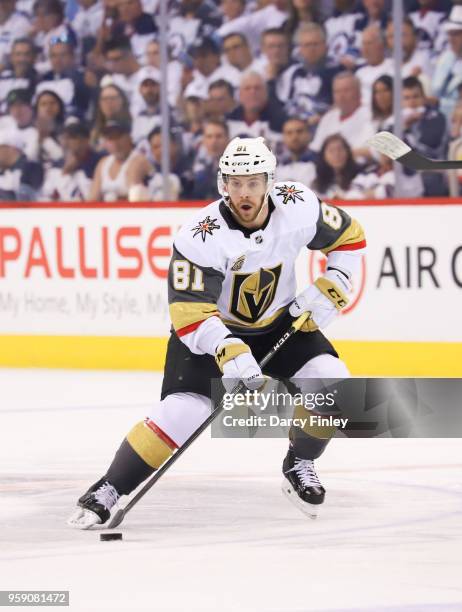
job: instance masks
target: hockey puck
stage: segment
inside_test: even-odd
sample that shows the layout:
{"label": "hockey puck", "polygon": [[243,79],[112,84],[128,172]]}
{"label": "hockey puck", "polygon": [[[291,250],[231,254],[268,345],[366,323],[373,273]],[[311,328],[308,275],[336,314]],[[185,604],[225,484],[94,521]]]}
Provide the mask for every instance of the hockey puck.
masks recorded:
{"label": "hockey puck", "polygon": [[105,541],[122,540],[122,533],[101,533],[100,536],[100,541]]}

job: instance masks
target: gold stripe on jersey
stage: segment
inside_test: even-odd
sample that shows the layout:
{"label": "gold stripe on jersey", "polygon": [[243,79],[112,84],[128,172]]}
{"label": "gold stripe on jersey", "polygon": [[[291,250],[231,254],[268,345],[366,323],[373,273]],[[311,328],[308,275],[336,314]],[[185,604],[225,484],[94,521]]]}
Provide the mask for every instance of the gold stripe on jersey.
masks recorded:
{"label": "gold stripe on jersey", "polygon": [[243,322],[230,319],[226,319],[222,318],[223,323],[226,325],[239,328],[248,329],[259,329],[268,326],[272,323],[285,311],[284,307],[279,309],[271,316],[253,323],[243,323]]}
{"label": "gold stripe on jersey", "polygon": [[365,236],[364,231],[362,227],[356,219],[352,219],[350,224],[343,233],[339,236],[335,242],[321,250],[325,255],[341,246],[349,245],[353,245],[357,243],[361,243],[365,241]]}
{"label": "gold stripe on jersey", "polygon": [[175,331],[177,331],[204,320],[213,316],[219,316],[216,304],[204,302],[172,302],[169,306],[170,317]]}
{"label": "gold stripe on jersey", "polygon": [[172,455],[172,450],[162,439],[146,426],[144,422],[138,422],[127,435],[127,440],[135,452],[140,456],[143,461],[151,467],[157,469]]}

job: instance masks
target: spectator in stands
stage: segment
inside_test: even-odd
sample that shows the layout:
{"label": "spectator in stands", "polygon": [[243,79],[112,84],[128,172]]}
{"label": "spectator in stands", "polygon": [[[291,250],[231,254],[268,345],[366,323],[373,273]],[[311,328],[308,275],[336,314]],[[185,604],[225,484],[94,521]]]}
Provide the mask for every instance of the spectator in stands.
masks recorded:
{"label": "spectator in stands", "polygon": [[290,88],[286,98],[287,102],[286,107],[291,115],[298,115],[308,120],[309,124],[313,126],[317,125],[321,117],[329,108],[332,104],[332,85],[334,77],[343,69],[335,61],[327,56],[327,45],[325,32],[321,25],[313,23],[302,25],[296,38],[300,56],[302,61],[292,71],[290,81]]}
{"label": "spectator in stands", "polygon": [[145,66],[139,70],[139,78],[137,90],[139,93],[141,101],[138,107],[138,111],[135,110],[131,113],[133,118],[132,138],[135,144],[140,143],[156,126],[161,125],[162,121],[160,105],[160,75],[158,70],[150,66]]}
{"label": "spectator in stands", "polygon": [[375,80],[380,76],[386,74],[393,75],[393,63],[391,59],[385,57],[385,40],[384,33],[376,23],[368,27],[363,31],[361,41],[361,56],[364,63],[356,72],[356,76],[359,80],[361,84],[361,103],[367,106],[370,106],[372,87]]}
{"label": "spectator in stands", "polygon": [[90,145],[90,130],[86,125],[78,120],[69,122],[64,128],[61,137],[61,143],[63,150],[63,158],[46,171],[41,200],[62,202],[71,201],[84,201],[88,199],[92,181],[97,165],[103,154],[95,152]]}
{"label": "spectator in stands", "polygon": [[321,8],[316,0],[294,0],[290,3],[289,10],[289,17],[287,21],[284,25],[284,29],[291,38],[295,36],[301,27],[310,23],[321,23]]}
{"label": "spectator in stands", "polygon": [[226,60],[226,63],[235,68],[241,73],[248,69],[250,69],[254,61],[248,42],[244,35],[239,33],[232,33],[223,38],[222,48],[223,54]]}
{"label": "spectator in stands", "polygon": [[374,132],[382,131],[383,130],[392,131],[393,121],[393,80],[391,76],[387,75],[381,75],[374,83],[372,89],[372,119]]}
{"label": "spectator in stands", "polygon": [[19,132],[15,130],[2,130],[0,133],[0,200],[5,201],[33,201],[37,199],[43,179],[43,171],[39,163],[29,161],[24,154],[24,143]]}
{"label": "spectator in stands", "polygon": [[245,0],[221,0],[220,5],[220,10],[222,14],[223,18],[223,23],[227,23],[243,15],[246,7],[246,3]]}
{"label": "spectator in stands", "polygon": [[5,107],[6,99],[10,91],[17,89],[28,89],[32,97],[38,77],[34,64],[36,53],[33,43],[28,38],[20,38],[14,41],[11,51],[9,65],[0,74],[0,108],[4,113]]}
{"label": "spectator in stands", "polygon": [[[316,177],[312,183],[312,187],[320,197],[330,198],[351,199],[353,179],[359,174],[360,168],[354,159],[351,148],[346,140],[339,134],[333,134],[326,138],[321,149],[316,164]],[[354,192],[352,197],[356,197],[356,192]]]}
{"label": "spectator in stands", "polygon": [[326,138],[331,135],[338,133],[342,135],[353,150],[362,148],[367,139],[375,133],[371,125],[371,110],[361,105],[360,83],[356,76],[350,72],[344,71],[335,76],[333,82],[333,93],[334,107],[323,116],[317,128],[311,147],[316,152],[320,151]]}
{"label": "spectator in stands", "polygon": [[198,39],[209,36],[217,30],[221,24],[222,18],[216,3],[210,0],[179,0],[177,3],[177,15],[172,15],[169,19],[169,39],[177,48],[178,52],[186,51]]}
{"label": "spectator in stands", "polygon": [[33,5],[35,1],[36,0],[16,0],[16,10],[22,13],[28,17],[28,18],[32,18],[33,14]]}
{"label": "spectator in stands", "polygon": [[222,39],[230,33],[240,32],[245,36],[251,46],[253,54],[258,55],[260,43],[262,33],[266,30],[274,28],[281,28],[289,17],[288,8],[288,3],[284,0],[270,0],[265,6],[251,13],[242,15],[222,25],[218,31],[219,35]]}
{"label": "spectator in stands", "polygon": [[381,31],[385,30],[387,24],[388,18],[387,10],[385,8],[385,0],[362,0],[361,4],[364,10],[362,17],[355,22],[355,26],[356,36],[354,44],[351,50],[354,55],[359,55],[362,42],[362,34],[365,29],[372,25],[378,26]]}
{"label": "spectator in stands", "polygon": [[0,118],[0,130],[17,130],[20,134],[21,141],[23,144],[23,152],[30,161],[37,161],[39,157],[39,138],[38,131],[34,124],[34,111],[30,91],[26,89],[17,89],[9,92],[7,99],[8,114]]}
{"label": "spectator in stands", "polygon": [[202,135],[203,123],[205,118],[206,106],[205,100],[197,96],[189,96],[184,99],[183,136],[183,143],[185,150],[192,151],[197,151]]}
{"label": "spectator in stands", "polygon": [[449,120],[459,96],[459,89],[462,84],[462,72],[461,68],[462,58],[462,6],[458,5],[453,7],[448,21],[444,23],[444,28],[447,33],[449,40],[449,48],[439,56],[436,63],[431,85],[433,95],[437,97],[440,105],[440,109]]}
{"label": "spectator in stands", "polygon": [[108,121],[118,120],[126,124],[131,122],[131,116],[128,101],[123,90],[115,85],[108,85],[102,87],[99,93],[93,124],[93,129],[91,133],[91,140],[92,144],[97,150],[101,150],[103,144],[102,139],[105,126]]}
{"label": "spectator in stands", "polygon": [[255,72],[248,72],[242,78],[239,90],[239,99],[240,105],[229,115],[228,124],[231,139],[237,136],[248,136],[253,137],[264,136],[274,149],[282,139],[281,131],[286,117],[282,106],[277,99],[269,98],[267,85],[262,76]]}
{"label": "spectator in stands", "polygon": [[84,52],[90,51],[93,47],[96,41],[99,31],[102,26],[104,17],[104,7],[100,0],[77,0],[78,9],[72,21],[72,26],[78,38],[82,44]]}
{"label": "spectator in stands", "polygon": [[24,37],[28,34],[30,27],[29,19],[17,11],[15,6],[16,0],[2,0],[0,3],[0,70],[3,70],[7,64],[7,59],[12,47],[13,41],[17,38]]}
{"label": "spectator in stands", "polygon": [[[131,201],[142,200],[160,201],[164,199],[163,189],[162,162],[162,137],[160,128],[155,128],[148,137],[151,147],[152,163],[144,156],[137,158],[131,163],[128,174]],[[178,199],[178,197],[189,199],[193,196],[193,179],[191,166],[192,162],[191,158],[183,153],[181,135],[175,130],[170,130],[170,174],[168,178],[170,199]]]}
{"label": "spectator in stands", "polygon": [[[170,129],[170,166],[171,172],[179,178],[181,187],[180,193],[183,199],[191,199],[193,190],[192,161],[192,157],[190,153],[184,151],[183,144],[180,131],[176,129]],[[152,156],[154,160],[154,167],[157,173],[161,172],[162,148],[162,140],[160,128],[155,128],[149,138]],[[151,193],[155,193],[155,182],[152,182],[150,186]]]}
{"label": "spectator in stands", "polygon": [[[409,77],[403,80],[403,99],[402,103],[403,109],[404,137],[410,146],[427,157],[438,159],[446,158],[448,139],[448,130],[445,116],[439,111],[427,105],[422,85],[417,77]],[[426,196],[444,195],[446,191],[445,178],[442,173],[424,173],[422,177]]]}
{"label": "spectator in stands", "polygon": [[37,128],[39,137],[38,146],[38,161],[42,164],[45,169],[62,158],[63,151],[59,141],[59,136],[63,127],[65,118],[65,109],[64,102],[56,91],[50,89],[41,91],[36,98],[35,107],[35,127]]}
{"label": "spectator in stands", "polygon": [[219,166],[219,160],[225,149],[229,141],[229,133],[228,128],[225,122],[218,120],[209,120],[204,123],[203,133],[200,146],[194,160],[193,171],[193,179],[194,185],[192,194],[192,198],[213,200],[219,197],[217,189],[217,174]]}
{"label": "spectator in stands", "polygon": [[418,39],[418,48],[428,50],[432,55],[436,55],[440,53],[444,47],[445,39],[444,29],[441,27],[446,17],[446,11],[439,8],[440,0],[418,0],[419,9],[411,12],[409,16],[415,27]]}
{"label": "spectator in stands", "polygon": [[103,48],[106,69],[108,73],[101,81],[101,86],[111,83],[116,85],[123,90],[129,101],[131,100],[132,94],[136,87],[140,65],[133,54],[130,43],[130,39],[124,36],[111,39],[106,42]]}
{"label": "spectator in stands", "polygon": [[65,103],[65,108],[67,116],[78,116],[82,118],[86,116],[92,98],[93,92],[86,86],[83,70],[76,65],[75,51],[74,46],[69,40],[61,38],[56,39],[52,38],[50,42],[49,57],[51,66],[51,70],[45,73],[37,90],[38,92],[41,88],[49,86],[49,82],[53,82],[53,85],[60,94]]}
{"label": "spectator in stands", "polygon": [[309,143],[311,139],[310,129],[307,121],[297,117],[294,118],[290,118],[284,123],[283,130],[283,140],[284,148],[282,153],[278,157],[278,163],[276,173],[276,179],[279,181],[299,181],[304,183],[309,186],[315,178],[315,164],[316,156],[309,148]]}
{"label": "spectator in stands", "polygon": [[117,6],[118,0],[102,0],[103,15],[102,22],[96,33],[96,40],[90,47],[90,49],[85,58],[86,65],[97,74],[99,78],[106,72],[104,49],[105,44],[111,39],[114,26],[117,22],[118,18],[118,11]]}
{"label": "spectator in stands", "polygon": [[236,102],[234,98],[234,92],[232,87],[229,82],[222,79],[214,82],[209,86],[208,97],[206,101],[206,115],[208,119],[225,120],[230,113],[236,108]]}
{"label": "spectator in stands", "polygon": [[283,104],[287,101],[289,94],[291,67],[293,63],[290,57],[291,42],[288,34],[284,30],[272,28],[263,32],[261,39],[261,55],[254,63],[254,69],[262,75],[267,81],[270,96],[277,96]]}
{"label": "spectator in stands", "polygon": [[64,6],[60,0],[37,0],[34,4],[34,17],[32,29],[29,35],[34,37],[34,42],[37,48],[40,49],[40,54],[35,64],[37,70],[41,75],[50,70],[49,53],[50,41],[59,39],[70,42],[77,47],[77,38],[75,32],[65,21]]}
{"label": "spectator in stands", "polygon": [[[181,90],[181,82],[183,71],[183,64],[177,59],[169,59],[167,70],[168,83],[167,88],[167,93],[168,101],[171,107],[176,107]],[[161,70],[160,53],[160,43],[156,40],[152,40],[146,45],[145,65],[151,67]]]}
{"label": "spectator in stands", "polygon": [[129,193],[128,169],[133,160],[143,156],[134,149],[130,133],[131,125],[120,120],[112,120],[107,122],[102,133],[105,143],[105,149],[109,152],[98,163],[90,189],[88,199],[92,201],[105,201],[105,202],[128,199]]}
{"label": "spectator in stands", "polygon": [[[401,69],[401,74],[403,78],[410,76],[417,76],[421,81],[426,91],[430,92],[430,78],[431,66],[430,55],[428,49],[419,49],[417,45],[418,41],[417,34],[413,23],[409,18],[405,18],[402,24],[402,43],[403,61]],[[386,36],[388,51],[392,53],[394,46],[394,30],[393,21],[389,20],[386,30]]]}
{"label": "spectator in stands", "polygon": [[[376,199],[393,198],[395,194],[395,177],[392,160],[385,155],[379,155],[377,163],[373,166],[368,167],[365,171],[361,172],[354,177],[349,192],[349,199]],[[413,196],[422,195],[422,190],[419,185],[418,190]]]}
{"label": "spectator in stands", "polygon": [[324,25],[327,34],[328,52],[329,56],[336,60],[346,69],[355,69],[358,57],[358,52],[356,46],[356,41],[357,35],[356,24],[363,18],[363,14],[357,10],[357,4],[356,0],[335,0],[335,10],[334,15],[325,21]]}
{"label": "spectator in stands", "polygon": [[220,51],[218,45],[210,38],[198,39],[195,44],[190,47],[189,51],[193,59],[194,69],[192,75],[192,79],[184,91],[184,97],[196,96],[202,99],[206,99],[209,85],[213,82],[219,79],[223,79],[229,81],[233,87],[237,87],[241,79],[241,72],[233,66],[220,64]]}
{"label": "spectator in stands", "polygon": [[158,29],[152,16],[143,11],[143,6],[141,0],[118,0],[117,4],[118,18],[113,28],[112,34],[113,38],[126,37],[130,40],[132,52],[134,56],[138,61],[143,62],[146,44],[157,34]]}

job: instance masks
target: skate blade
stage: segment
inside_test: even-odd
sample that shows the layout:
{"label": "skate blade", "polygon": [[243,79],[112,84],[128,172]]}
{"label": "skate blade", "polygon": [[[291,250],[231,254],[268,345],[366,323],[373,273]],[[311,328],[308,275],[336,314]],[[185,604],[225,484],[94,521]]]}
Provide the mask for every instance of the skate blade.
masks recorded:
{"label": "skate blade", "polygon": [[90,510],[78,507],[70,517],[67,521],[67,525],[75,529],[86,530],[91,529],[92,527],[101,526],[101,520],[98,515]]}
{"label": "skate blade", "polygon": [[289,500],[293,504],[307,516],[312,519],[316,519],[318,515],[318,505],[311,504],[303,501],[299,497],[288,480],[285,477],[281,485],[281,489],[283,493]]}

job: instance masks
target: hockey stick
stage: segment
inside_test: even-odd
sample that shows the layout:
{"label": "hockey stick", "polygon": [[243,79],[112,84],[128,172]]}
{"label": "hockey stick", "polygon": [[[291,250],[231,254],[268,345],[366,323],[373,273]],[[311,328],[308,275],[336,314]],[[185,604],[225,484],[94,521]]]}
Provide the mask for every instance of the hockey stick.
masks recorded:
{"label": "hockey stick", "polygon": [[[176,461],[187,449],[194,441],[212,422],[222,411],[226,400],[222,399],[218,406],[214,409],[206,420],[202,424],[186,441],[154,474],[128,503],[124,508],[118,510],[112,518],[107,527],[109,530],[121,524],[126,515]],[[261,370],[266,365],[287,341],[291,337],[299,330],[311,314],[306,312],[293,321],[290,327],[263,358],[259,364]],[[241,392],[246,388],[242,380],[232,389],[231,394],[234,395]]]}
{"label": "hockey stick", "polygon": [[457,169],[462,169],[462,161],[443,161],[433,160],[425,157],[415,151],[392,133],[385,131],[381,131],[376,134],[365,143],[379,152],[395,161],[396,161],[413,170],[422,171],[435,171]]}

